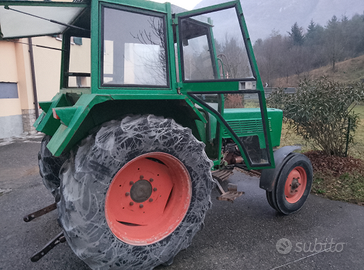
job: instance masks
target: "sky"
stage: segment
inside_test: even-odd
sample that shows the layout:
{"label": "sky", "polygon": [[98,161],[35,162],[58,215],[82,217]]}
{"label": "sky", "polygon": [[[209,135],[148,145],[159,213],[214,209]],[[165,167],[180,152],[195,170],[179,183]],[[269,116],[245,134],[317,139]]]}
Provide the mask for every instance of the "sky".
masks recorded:
{"label": "sky", "polygon": [[184,8],[190,10],[198,4],[202,0],[154,0],[152,1],[164,3],[165,2],[169,2],[176,5]]}

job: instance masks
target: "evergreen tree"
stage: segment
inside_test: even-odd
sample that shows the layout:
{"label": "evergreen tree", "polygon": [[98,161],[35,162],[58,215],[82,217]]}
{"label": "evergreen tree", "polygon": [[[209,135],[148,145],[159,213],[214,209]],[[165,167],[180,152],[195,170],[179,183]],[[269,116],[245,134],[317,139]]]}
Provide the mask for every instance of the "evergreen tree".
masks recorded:
{"label": "evergreen tree", "polygon": [[305,36],[305,43],[304,45],[310,53],[309,59],[311,67],[309,68],[317,68],[324,65],[328,63],[322,52],[323,51],[324,39],[324,29],[321,25],[317,24],[312,20],[307,28],[307,32]]}
{"label": "evergreen tree", "polygon": [[309,46],[322,45],[323,37],[324,33],[324,29],[321,25],[314,23],[314,22],[312,19],[307,29],[307,33],[305,35],[305,44]]}
{"label": "evergreen tree", "polygon": [[289,35],[291,39],[294,46],[302,46],[304,42],[304,39],[303,28],[298,26],[297,21],[291,28],[291,32],[288,32]]}
{"label": "evergreen tree", "polygon": [[348,49],[351,53],[352,57],[355,57],[360,55],[364,53],[364,14],[361,15],[357,14],[352,17],[352,18],[348,23],[347,30],[346,28],[348,43]]}

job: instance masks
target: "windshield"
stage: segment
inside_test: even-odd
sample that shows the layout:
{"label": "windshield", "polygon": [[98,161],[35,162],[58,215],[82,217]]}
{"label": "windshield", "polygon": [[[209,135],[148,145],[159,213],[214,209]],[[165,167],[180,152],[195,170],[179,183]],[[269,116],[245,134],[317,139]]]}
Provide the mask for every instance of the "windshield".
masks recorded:
{"label": "windshield", "polygon": [[[241,80],[254,78],[249,57],[245,45],[238,17],[235,8],[229,8],[227,9],[215,11],[195,16],[182,17],[180,21],[180,40],[183,58],[183,77],[184,81],[204,81],[224,79],[227,80]],[[226,18],[235,18],[235,20],[226,20]]]}
{"label": "windshield", "polygon": [[103,31],[102,82],[102,86],[110,86],[125,85],[134,86],[136,85],[168,87],[167,70],[166,37],[165,28],[165,17],[161,15],[149,14],[142,14],[129,11],[106,7],[103,7]]}

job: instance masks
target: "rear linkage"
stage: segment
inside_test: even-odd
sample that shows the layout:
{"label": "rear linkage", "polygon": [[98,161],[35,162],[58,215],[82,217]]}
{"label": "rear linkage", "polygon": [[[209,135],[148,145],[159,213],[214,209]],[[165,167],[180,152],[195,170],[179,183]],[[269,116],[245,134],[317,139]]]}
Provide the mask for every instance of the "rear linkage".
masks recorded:
{"label": "rear linkage", "polygon": [[[61,232],[54,238],[45,245],[41,250],[37,252],[31,257],[31,261],[33,262],[37,262],[39,260],[44,256],[52,249],[57,245],[66,241],[66,239],[63,232]],[[26,215],[23,219],[25,222],[29,222],[36,218],[46,214],[56,209],[57,208],[57,204],[56,202],[44,208],[30,214]]]}

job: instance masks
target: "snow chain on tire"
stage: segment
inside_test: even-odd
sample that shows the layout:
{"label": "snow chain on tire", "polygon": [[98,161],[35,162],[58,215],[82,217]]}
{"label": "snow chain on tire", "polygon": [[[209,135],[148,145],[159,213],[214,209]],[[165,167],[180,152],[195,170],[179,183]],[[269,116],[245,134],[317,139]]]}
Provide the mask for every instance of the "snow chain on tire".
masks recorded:
{"label": "snow chain on tire", "polygon": [[[85,261],[92,269],[152,269],[161,264],[170,264],[177,253],[190,245],[193,237],[202,227],[206,212],[211,206],[211,192],[213,185],[210,171],[212,164],[204,152],[204,144],[200,142],[192,135],[191,130],[176,124],[174,120],[148,115],[150,116],[135,116],[127,117],[120,121],[111,121],[104,124],[97,133],[91,135],[82,141],[77,150],[64,165],[61,170],[61,199],[58,204],[59,212],[59,219],[64,231],[68,243],[78,257]],[[133,246],[120,241],[111,231],[107,224],[105,216],[105,198],[108,188],[116,173],[129,161],[143,154],[152,152],[162,152],[172,155],[180,160],[187,169],[190,175],[192,184],[192,195],[191,202],[186,215],[180,224],[170,235],[156,243],[144,246]]]}
{"label": "snow chain on tire", "polygon": [[53,156],[51,152],[48,150],[47,145],[52,137],[48,135],[45,135],[42,140],[40,150],[38,154],[38,163],[40,176],[42,177],[43,183],[48,190],[55,196],[57,195],[58,189],[60,185],[60,180],[59,175],[60,169],[65,161],[67,160],[67,155],[63,154],[58,157]]}

